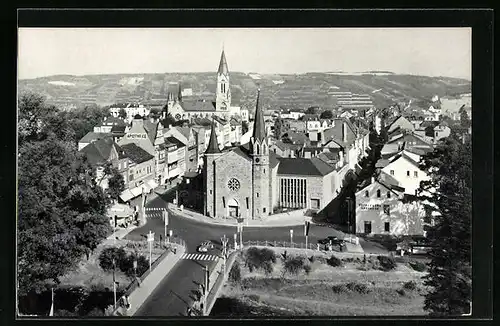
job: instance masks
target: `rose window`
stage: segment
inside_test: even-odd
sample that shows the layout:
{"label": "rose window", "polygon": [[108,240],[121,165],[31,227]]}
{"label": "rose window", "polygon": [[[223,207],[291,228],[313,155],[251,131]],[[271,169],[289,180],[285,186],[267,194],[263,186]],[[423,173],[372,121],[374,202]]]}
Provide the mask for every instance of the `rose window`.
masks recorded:
{"label": "rose window", "polygon": [[240,187],[240,183],[237,179],[233,178],[231,178],[228,182],[228,188],[232,191],[237,191]]}

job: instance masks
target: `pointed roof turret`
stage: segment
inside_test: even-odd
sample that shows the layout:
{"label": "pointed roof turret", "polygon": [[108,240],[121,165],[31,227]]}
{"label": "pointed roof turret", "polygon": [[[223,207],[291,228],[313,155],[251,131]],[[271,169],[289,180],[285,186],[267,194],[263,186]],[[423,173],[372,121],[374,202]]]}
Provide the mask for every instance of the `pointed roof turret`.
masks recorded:
{"label": "pointed roof turret", "polygon": [[218,144],[217,137],[215,129],[215,123],[216,122],[212,121],[211,132],[209,141],[205,154],[216,154],[221,153],[220,149]]}
{"label": "pointed roof turret", "polygon": [[218,74],[222,74],[226,75],[229,73],[228,68],[228,67],[224,51],[223,49],[222,52],[219,66],[218,70]]}
{"label": "pointed roof turret", "polygon": [[265,125],[264,116],[262,110],[260,106],[260,89],[258,89],[256,104],[254,123],[253,136],[253,138],[262,142],[266,137]]}

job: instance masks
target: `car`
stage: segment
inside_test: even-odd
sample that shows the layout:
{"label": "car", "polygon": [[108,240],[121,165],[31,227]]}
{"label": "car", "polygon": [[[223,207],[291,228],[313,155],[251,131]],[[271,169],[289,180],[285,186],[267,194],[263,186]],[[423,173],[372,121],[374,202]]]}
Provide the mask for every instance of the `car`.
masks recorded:
{"label": "car", "polygon": [[337,238],[339,237],[333,236],[328,236],[328,237],[324,239],[318,240],[318,243],[323,245],[327,245],[331,243],[333,245],[337,245],[342,244],[342,245],[344,244],[344,240]]}
{"label": "car", "polygon": [[209,251],[208,250],[215,248],[214,247],[213,243],[210,241],[204,241],[198,246],[197,251],[201,253],[205,253]]}
{"label": "car", "polygon": [[425,237],[419,236],[415,236],[404,240],[398,243],[396,249],[398,252],[402,251],[406,253],[415,254],[427,254],[432,247],[429,242]]}

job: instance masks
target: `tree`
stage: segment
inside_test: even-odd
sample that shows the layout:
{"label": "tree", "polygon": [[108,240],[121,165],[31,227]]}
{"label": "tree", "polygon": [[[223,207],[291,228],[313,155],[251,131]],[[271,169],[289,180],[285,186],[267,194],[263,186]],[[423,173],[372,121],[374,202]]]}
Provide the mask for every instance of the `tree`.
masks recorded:
{"label": "tree", "polygon": [[275,121],[274,126],[274,136],[276,140],[279,140],[281,136],[282,130],[282,126],[283,124],[281,118],[277,118]]}
{"label": "tree", "polygon": [[246,121],[242,121],[242,134],[243,134],[247,133],[249,129],[248,122]]}
{"label": "tree", "polygon": [[314,106],[313,107],[309,107],[306,111],[306,114],[317,114],[317,113],[319,109],[318,107]]}
{"label": "tree", "polygon": [[460,123],[462,127],[469,128],[471,124],[470,119],[466,110],[465,109],[465,105],[464,105],[459,109],[460,119]]}
{"label": "tree", "polygon": [[60,116],[65,116],[55,108],[46,106],[41,98],[30,94],[20,97],[19,115],[23,125],[23,136],[19,138],[18,185],[19,196],[18,227],[18,241],[17,245],[19,294],[23,295],[31,291],[41,291],[51,282],[58,283],[58,278],[75,266],[84,254],[88,255],[109,232],[110,228],[106,213],[106,209],[109,202],[103,192],[94,181],[95,175],[85,156],[77,151],[75,142],[67,138],[71,133],[67,130],[53,130],[59,126],[70,127]]}
{"label": "tree", "polygon": [[119,114],[118,114],[120,118],[125,119],[127,117],[127,113],[124,108],[122,108],[119,110]]}
{"label": "tree", "polygon": [[165,118],[165,119],[162,120],[162,125],[166,128],[170,127],[168,126],[173,126],[178,122],[169,114],[167,114]]}
{"label": "tree", "polygon": [[427,227],[427,237],[432,247],[429,253],[431,260],[429,264],[429,272],[424,278],[424,284],[433,289],[426,295],[424,309],[437,316],[449,316],[469,313],[471,298],[471,234],[472,172],[471,145],[470,141],[463,143],[454,135],[441,140],[435,149],[424,157],[420,168],[428,172],[431,178],[429,181],[422,181],[420,189],[422,194],[418,198],[424,205],[428,212],[435,211],[439,215],[433,217],[428,213],[425,220]]}
{"label": "tree", "polygon": [[109,115],[109,111],[95,105],[91,105],[71,111],[66,114],[66,118],[72,127],[74,131],[74,135],[75,141],[78,141],[85,136],[88,132],[93,131],[94,126],[98,125],[100,123]]}
{"label": "tree", "polygon": [[107,164],[104,171],[105,172],[105,176],[109,176],[107,193],[109,197],[113,200],[118,200],[120,195],[125,189],[125,184],[123,176],[118,170],[117,168],[112,166],[111,164]]}
{"label": "tree", "polygon": [[321,119],[333,119],[333,112],[330,110],[326,110],[322,112],[320,116]]}

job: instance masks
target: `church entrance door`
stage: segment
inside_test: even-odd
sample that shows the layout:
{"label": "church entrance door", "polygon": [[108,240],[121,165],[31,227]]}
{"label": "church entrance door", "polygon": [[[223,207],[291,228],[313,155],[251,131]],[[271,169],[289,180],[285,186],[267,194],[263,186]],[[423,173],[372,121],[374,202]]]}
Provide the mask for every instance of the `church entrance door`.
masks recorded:
{"label": "church entrance door", "polygon": [[238,202],[234,199],[231,199],[228,204],[228,214],[229,216],[234,218],[238,218],[239,214],[239,206]]}

